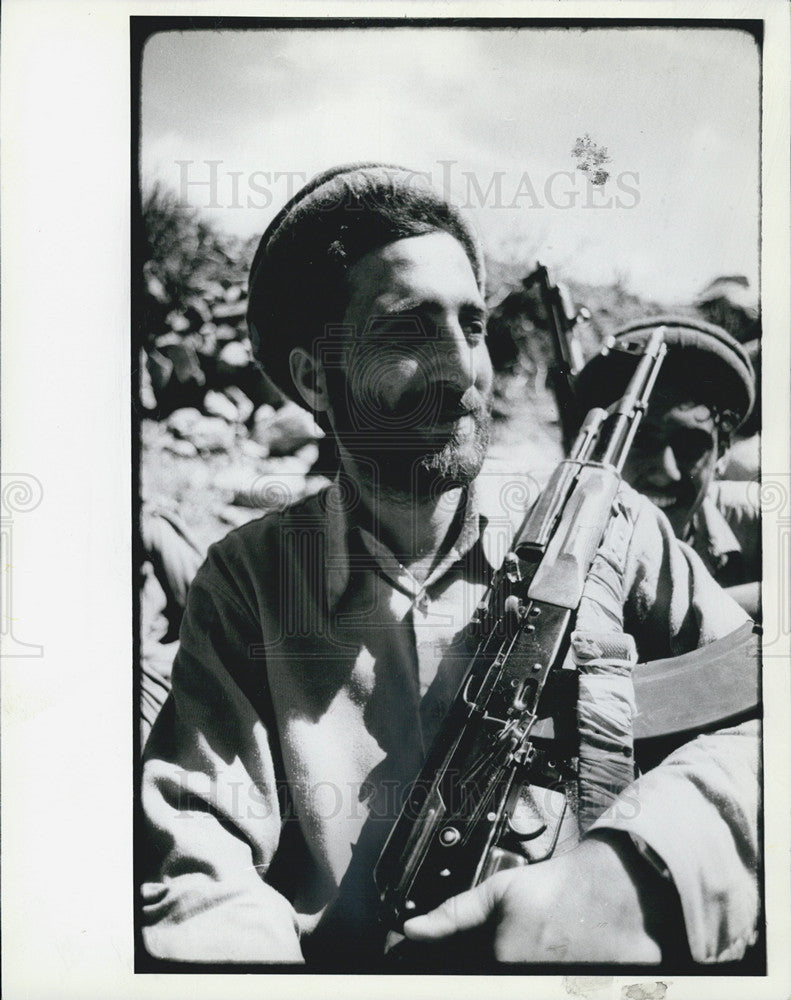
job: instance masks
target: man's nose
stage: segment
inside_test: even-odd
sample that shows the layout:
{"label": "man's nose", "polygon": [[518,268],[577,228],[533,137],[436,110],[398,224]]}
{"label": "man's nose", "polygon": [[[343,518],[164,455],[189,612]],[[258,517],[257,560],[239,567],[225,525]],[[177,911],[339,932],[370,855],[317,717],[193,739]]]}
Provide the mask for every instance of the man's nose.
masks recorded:
{"label": "man's nose", "polygon": [[475,384],[477,371],[475,351],[468,341],[463,330],[458,324],[454,324],[441,331],[437,341],[437,358],[440,380],[456,385],[462,393]]}
{"label": "man's nose", "polygon": [[657,453],[650,478],[655,485],[663,486],[672,483],[679,482],[682,478],[678,465],[674,451],[670,445],[666,445],[661,451]]}

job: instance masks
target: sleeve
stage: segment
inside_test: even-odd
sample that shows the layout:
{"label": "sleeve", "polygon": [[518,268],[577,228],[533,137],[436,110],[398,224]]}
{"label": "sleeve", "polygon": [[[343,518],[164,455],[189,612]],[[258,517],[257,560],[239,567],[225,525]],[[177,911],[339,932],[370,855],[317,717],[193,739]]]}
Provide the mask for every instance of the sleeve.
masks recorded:
{"label": "sleeve", "polygon": [[[692,958],[700,964],[738,960],[756,937],[760,901],[757,880],[759,853],[760,728],[757,720],[701,736],[686,744],[626,788],[590,829],[624,831],[664,865],[678,892]],[[624,612],[626,627],[635,634],[642,661],[676,654],[700,647],[735,630],[747,617],[715,582],[693,551],[675,539],[667,519],[646,502],[638,507],[624,578],[626,597]]]}
{"label": "sleeve", "polygon": [[156,958],[196,962],[302,962],[296,914],[290,902],[264,880],[280,840],[282,820],[274,760],[265,719],[254,705],[256,688],[265,696],[264,663],[251,657],[255,647],[260,649],[260,631],[246,605],[213,570],[211,553],[190,590],[173,673],[173,690],[153,728],[144,753],[141,795],[145,830],[142,937],[147,951]]}
{"label": "sleeve", "polygon": [[757,721],[700,737],[678,749],[662,763],[630,785],[591,828],[621,830],[642,842],[664,865],[679,894],[691,957],[700,964],[739,960],[756,938],[759,897],[757,881],[758,851],[759,730]]}
{"label": "sleeve", "polygon": [[641,662],[682,654],[703,646],[734,631],[748,619],[746,613],[726,594],[709,573],[700,557],[688,546],[677,539],[667,518],[644,497],[634,494],[634,525],[624,571],[624,624],[635,637]]}

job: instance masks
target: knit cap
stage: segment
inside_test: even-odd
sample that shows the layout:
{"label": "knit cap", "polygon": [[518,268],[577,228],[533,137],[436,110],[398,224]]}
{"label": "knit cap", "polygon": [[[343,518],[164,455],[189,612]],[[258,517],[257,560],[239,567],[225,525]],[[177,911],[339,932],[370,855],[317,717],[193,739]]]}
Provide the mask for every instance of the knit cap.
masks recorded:
{"label": "knit cap", "polygon": [[284,206],[264,232],[251,267],[247,321],[255,354],[271,378],[290,395],[295,395],[289,372],[289,354],[295,346],[309,347],[326,334],[328,324],[340,324],[348,299],[347,270],[365,254],[394,241],[439,230],[446,231],[459,240],[466,253],[482,293],[485,281],[483,259],[478,240],[460,212],[429,186],[426,175],[400,166],[377,163],[359,163],[335,167],[317,175]]}
{"label": "knit cap", "polygon": [[636,366],[636,355],[645,345],[652,331],[659,327],[665,327],[665,340],[668,350],[657,380],[657,387],[673,386],[693,401],[704,404],[719,413],[728,430],[733,431],[748,418],[755,400],[755,374],[748,354],[742,346],[722,328],[693,318],[673,316],[656,316],[628,324],[614,335],[614,349],[605,351],[591,359],[579,374],[575,384],[575,392],[582,413],[596,406],[607,407],[621,397]]}

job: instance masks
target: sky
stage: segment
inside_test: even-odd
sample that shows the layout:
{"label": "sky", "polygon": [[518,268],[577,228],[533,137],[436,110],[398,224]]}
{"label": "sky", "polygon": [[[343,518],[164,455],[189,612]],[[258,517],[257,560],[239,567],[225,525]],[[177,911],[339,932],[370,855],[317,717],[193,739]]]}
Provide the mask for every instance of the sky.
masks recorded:
{"label": "sky", "polygon": [[[758,287],[760,51],[751,37],[733,29],[647,28],[535,28],[503,29],[401,27],[397,28],[167,32],[151,37],[143,52],[140,171],[145,186],[158,178],[229,231],[244,236],[260,233],[293,191],[318,171],[339,163],[372,159],[401,164],[424,174],[466,213],[494,257],[551,264],[557,273],[593,283],[621,280],[628,288],[666,303],[688,302],[717,274],[743,274]],[[607,150],[609,178],[600,186],[590,185],[571,150],[584,135]]]}

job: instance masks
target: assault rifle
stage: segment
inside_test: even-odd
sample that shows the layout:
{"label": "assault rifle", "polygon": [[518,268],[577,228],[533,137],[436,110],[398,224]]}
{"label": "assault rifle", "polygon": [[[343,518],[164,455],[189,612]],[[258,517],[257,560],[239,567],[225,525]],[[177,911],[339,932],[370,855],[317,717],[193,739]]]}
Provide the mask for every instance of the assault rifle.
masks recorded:
{"label": "assault rifle", "polygon": [[574,379],[584,364],[581,347],[575,332],[578,324],[590,318],[587,309],[576,310],[565,287],[552,281],[547,267],[537,262],[536,269],[522,281],[526,290],[534,285],[538,286],[553,345],[554,361],[549,370],[549,381],[556,399],[563,438],[564,451],[568,454],[582,418],[574,392]]}
{"label": "assault rifle", "polygon": [[418,778],[410,792],[376,866],[374,878],[389,925],[398,930],[406,918],[427,911],[505,867],[527,862],[515,849],[521,836],[514,815],[522,785],[556,787],[569,779],[559,754],[538,747],[532,732],[539,719],[555,714],[555,738],[573,745],[575,697],[568,695],[577,672],[562,668],[585,582],[609,522],[623,466],[666,352],[660,327],[647,343],[623,398],[608,410],[592,409],[583,423],[569,458],[558,465],[543,493],[525,519],[500,570],[495,575],[471,626],[481,636],[469,669]]}

